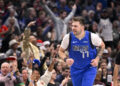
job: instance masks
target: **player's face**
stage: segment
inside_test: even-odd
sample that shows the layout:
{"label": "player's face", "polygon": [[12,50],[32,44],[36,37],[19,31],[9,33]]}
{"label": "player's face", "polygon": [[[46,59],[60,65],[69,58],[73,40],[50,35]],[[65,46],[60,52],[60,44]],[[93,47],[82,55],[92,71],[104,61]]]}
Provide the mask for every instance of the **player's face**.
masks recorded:
{"label": "player's face", "polygon": [[74,35],[78,35],[81,34],[82,30],[84,26],[79,23],[79,21],[74,21],[73,20],[72,25],[71,27],[74,34]]}

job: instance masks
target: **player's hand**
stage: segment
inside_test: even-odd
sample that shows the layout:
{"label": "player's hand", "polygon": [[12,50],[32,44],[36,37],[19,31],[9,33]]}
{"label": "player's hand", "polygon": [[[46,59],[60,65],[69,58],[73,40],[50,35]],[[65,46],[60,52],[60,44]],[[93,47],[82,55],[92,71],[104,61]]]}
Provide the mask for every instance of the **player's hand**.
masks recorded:
{"label": "player's hand", "polygon": [[74,4],[72,8],[75,9],[77,8],[76,4]]}
{"label": "player's hand", "polygon": [[92,59],[91,64],[94,68],[95,67],[98,66],[99,58],[99,57],[94,58],[96,59]]}
{"label": "player's hand", "polygon": [[27,26],[27,27],[31,27],[31,26],[35,25],[36,21],[31,21]]}
{"label": "player's hand", "polygon": [[63,86],[64,86],[68,83],[69,79],[69,76],[68,76],[64,78],[61,84]]}
{"label": "player's hand", "polygon": [[70,58],[65,60],[67,61],[66,62],[68,66],[71,66],[74,62],[74,60]]}

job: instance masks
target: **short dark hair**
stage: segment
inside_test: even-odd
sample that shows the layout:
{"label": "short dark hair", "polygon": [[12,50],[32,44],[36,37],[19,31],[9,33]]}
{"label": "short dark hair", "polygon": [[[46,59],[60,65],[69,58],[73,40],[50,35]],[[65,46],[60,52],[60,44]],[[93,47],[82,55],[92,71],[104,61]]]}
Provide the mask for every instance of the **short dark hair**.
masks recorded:
{"label": "short dark hair", "polygon": [[59,14],[61,14],[65,12],[68,13],[64,10],[62,8],[59,12]]}
{"label": "short dark hair", "polygon": [[21,72],[24,70],[28,70],[27,71],[29,70],[25,67],[22,67]]}
{"label": "short dark hair", "polygon": [[71,68],[67,66],[66,66],[62,68],[62,71],[69,70]]}
{"label": "short dark hair", "polygon": [[85,25],[85,19],[81,16],[76,16],[78,17],[73,17],[72,21],[78,21],[80,24]]}
{"label": "short dark hair", "polygon": [[45,14],[45,11],[41,11],[40,10],[39,15],[41,15]]}
{"label": "short dark hair", "polygon": [[38,71],[40,75],[40,72],[38,68],[33,68],[32,70],[32,74],[34,71]]}

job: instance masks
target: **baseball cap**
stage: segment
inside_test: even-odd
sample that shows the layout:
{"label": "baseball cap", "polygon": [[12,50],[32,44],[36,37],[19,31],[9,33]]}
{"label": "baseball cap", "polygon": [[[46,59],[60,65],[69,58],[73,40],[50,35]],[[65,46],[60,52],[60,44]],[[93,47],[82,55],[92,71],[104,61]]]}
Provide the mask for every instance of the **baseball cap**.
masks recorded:
{"label": "baseball cap", "polygon": [[34,59],[33,61],[33,65],[38,64],[39,67],[40,65],[40,61],[38,59]]}
{"label": "baseball cap", "polygon": [[18,44],[18,41],[14,39],[10,41],[9,44],[10,47],[15,44]]}

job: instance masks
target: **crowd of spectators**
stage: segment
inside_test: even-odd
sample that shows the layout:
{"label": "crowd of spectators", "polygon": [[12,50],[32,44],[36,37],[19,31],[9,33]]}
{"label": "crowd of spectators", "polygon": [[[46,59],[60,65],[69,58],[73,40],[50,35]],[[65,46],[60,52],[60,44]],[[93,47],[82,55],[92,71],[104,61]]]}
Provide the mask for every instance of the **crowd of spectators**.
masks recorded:
{"label": "crowd of spectators", "polygon": [[[94,85],[99,86],[111,86],[113,79],[113,73],[115,61],[116,57],[119,55],[120,51],[120,0],[0,0],[0,68],[1,66],[0,73],[0,86],[72,86],[72,82],[70,76],[70,68],[64,61],[59,58],[58,52],[62,38],[71,31],[71,20],[73,16],[83,16],[85,19],[86,27],[85,29],[92,32],[98,34],[102,38],[105,43],[106,47],[101,58],[99,63],[98,70],[94,84]],[[120,86],[120,74],[118,77],[118,82],[119,86]]]}

